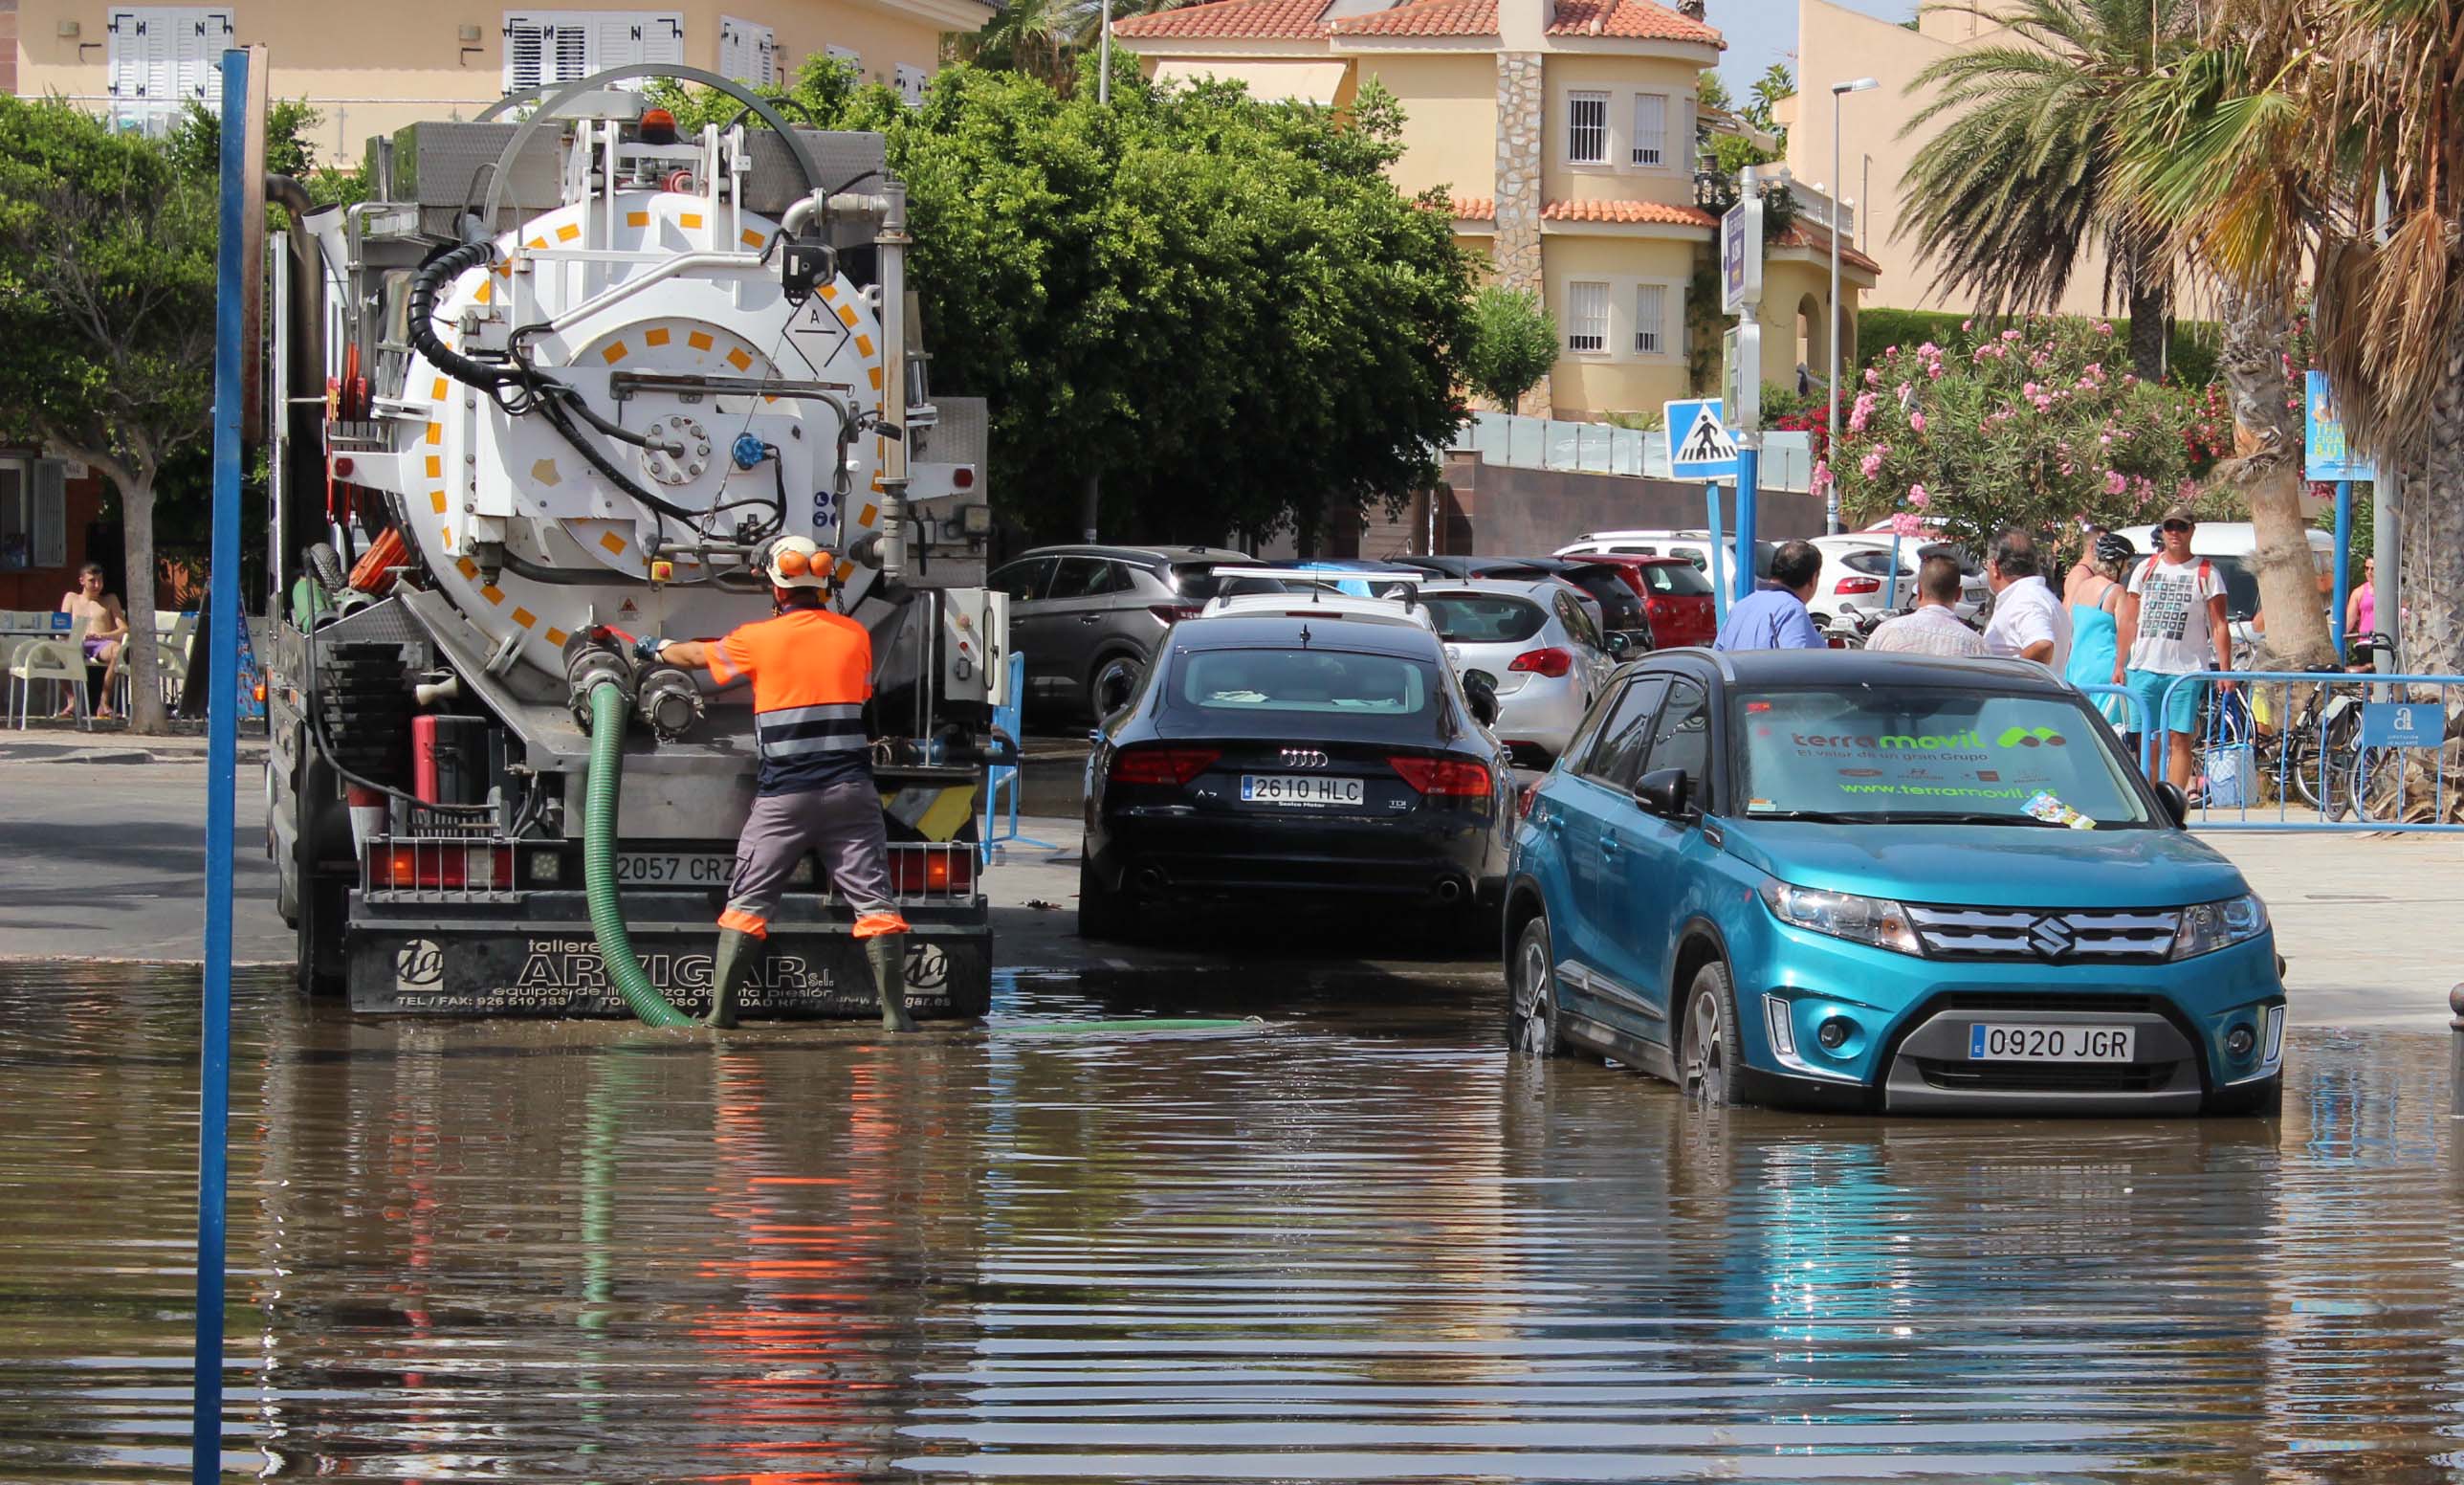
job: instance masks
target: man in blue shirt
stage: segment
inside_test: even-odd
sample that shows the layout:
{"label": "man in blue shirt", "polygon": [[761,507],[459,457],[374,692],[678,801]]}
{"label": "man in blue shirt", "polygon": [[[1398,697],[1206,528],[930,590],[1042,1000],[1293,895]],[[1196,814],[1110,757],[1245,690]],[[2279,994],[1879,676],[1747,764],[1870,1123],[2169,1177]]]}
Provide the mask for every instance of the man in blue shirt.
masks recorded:
{"label": "man in blue shirt", "polygon": [[1714,648],[1723,651],[1828,648],[1828,643],[1815,627],[1806,605],[1815,590],[1822,564],[1821,552],[1806,541],[1792,541],[1778,547],[1771,560],[1771,582],[1747,598],[1733,604],[1716,637]]}

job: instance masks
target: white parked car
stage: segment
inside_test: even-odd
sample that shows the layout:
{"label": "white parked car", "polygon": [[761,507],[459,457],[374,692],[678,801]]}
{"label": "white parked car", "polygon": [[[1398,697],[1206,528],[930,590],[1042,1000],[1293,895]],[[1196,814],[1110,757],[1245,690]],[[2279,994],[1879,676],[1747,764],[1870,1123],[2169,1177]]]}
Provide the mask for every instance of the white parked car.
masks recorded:
{"label": "white parked car", "polygon": [[1490,682],[1499,701],[1499,717],[1492,729],[1523,766],[1545,767],[1562,751],[1618,663],[1579,592],[1555,580],[1469,580],[1427,587],[1419,594],[1419,606],[1445,644],[1447,656],[1460,675],[1483,674]]}
{"label": "white parked car", "polygon": [[[1891,595],[1892,543],[1888,536],[1876,537],[1869,533],[1846,533],[1811,539],[1824,558],[1815,595],[1808,606],[1818,624],[1828,623],[1851,611],[1868,613],[1888,610]],[[1904,610],[1915,605],[1914,584],[1923,560],[1940,544],[1908,540],[1900,543],[1897,609]],[[1962,597],[1953,609],[1963,619],[1973,618],[1984,607],[1991,593],[1980,567],[1956,547],[1941,547],[1963,562]]]}
{"label": "white parked car", "polygon": [[[1224,591],[1205,603],[1199,616],[1267,613],[1305,616],[1310,613],[1406,619],[1427,628],[1430,621],[1416,602],[1415,590],[1427,575],[1412,569],[1381,569],[1332,573],[1297,567],[1224,565],[1216,569]],[[1281,591],[1258,591],[1270,584],[1281,587]]]}

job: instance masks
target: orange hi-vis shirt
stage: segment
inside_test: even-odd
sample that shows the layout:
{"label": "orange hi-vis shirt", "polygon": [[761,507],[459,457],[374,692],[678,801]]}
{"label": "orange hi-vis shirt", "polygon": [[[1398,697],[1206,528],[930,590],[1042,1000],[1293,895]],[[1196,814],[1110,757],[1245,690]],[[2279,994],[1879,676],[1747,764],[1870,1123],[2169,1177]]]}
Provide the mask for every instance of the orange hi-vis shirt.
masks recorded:
{"label": "orange hi-vis shirt", "polygon": [[756,793],[766,796],[808,791],[849,779],[869,778],[869,744],[861,709],[870,697],[871,647],[867,629],[846,616],[820,610],[793,610],[776,617],[737,628],[715,646],[708,667],[714,681],[723,685],[742,676],[752,682],[759,762]]}

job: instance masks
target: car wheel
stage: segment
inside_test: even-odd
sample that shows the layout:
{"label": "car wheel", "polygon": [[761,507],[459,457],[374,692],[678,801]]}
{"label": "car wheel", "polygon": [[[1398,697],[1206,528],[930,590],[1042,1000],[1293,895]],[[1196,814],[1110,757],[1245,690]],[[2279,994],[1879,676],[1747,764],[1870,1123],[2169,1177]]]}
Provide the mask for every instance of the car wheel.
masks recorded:
{"label": "car wheel", "polygon": [[1103,720],[1100,698],[1107,694],[1106,687],[1117,676],[1125,677],[1133,687],[1142,663],[1137,655],[1127,654],[1113,654],[1099,661],[1089,676],[1086,694],[1088,713],[1100,723]]}
{"label": "car wheel", "polygon": [[1686,1092],[1710,1106],[1733,1106],[1743,1101],[1735,998],[1727,966],[1716,960],[1698,970],[1686,998],[1681,1071]]}
{"label": "car wheel", "polygon": [[1549,925],[1544,912],[1527,924],[1517,942],[1509,964],[1509,1003],[1506,1032],[1509,1051],[1537,1059],[1567,1054],[1560,1030],[1558,1006],[1554,990],[1553,954]]}
{"label": "car wheel", "polygon": [[1079,904],[1076,930],[1080,938],[1099,941],[1125,942],[1131,938],[1134,908],[1124,893],[1105,887],[1092,867],[1083,841],[1079,878]]}

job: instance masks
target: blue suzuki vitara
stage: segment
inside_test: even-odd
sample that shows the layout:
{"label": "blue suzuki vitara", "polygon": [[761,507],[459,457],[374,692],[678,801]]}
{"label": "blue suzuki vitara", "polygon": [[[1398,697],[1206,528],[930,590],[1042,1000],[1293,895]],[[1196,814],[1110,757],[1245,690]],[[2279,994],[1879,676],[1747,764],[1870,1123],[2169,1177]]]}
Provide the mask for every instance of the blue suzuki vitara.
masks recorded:
{"label": "blue suzuki vitara", "polygon": [[1821,651],[1721,654],[1690,649],[1656,654],[1623,669],[1547,778],[1527,791],[1511,864],[1505,925],[1510,1045],[1531,1056],[1585,1050],[1659,1075],[1715,1103],[1820,1104],[1889,1111],[2262,1112],[2279,1107],[2286,1003],[2267,912],[2233,865],[2185,831],[2180,792],[2144,783],[2101,717],[2051,673],[2027,662]]}

